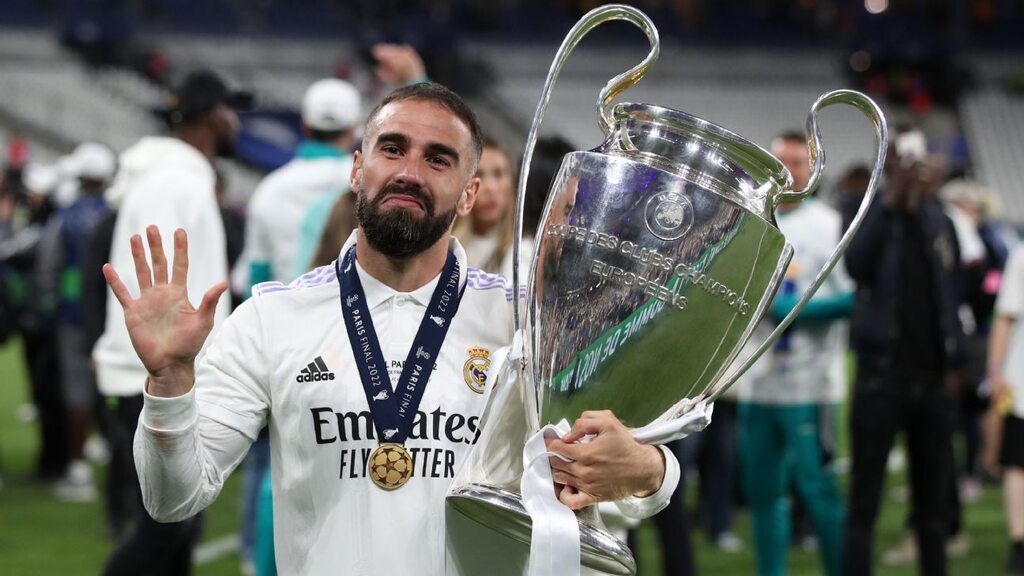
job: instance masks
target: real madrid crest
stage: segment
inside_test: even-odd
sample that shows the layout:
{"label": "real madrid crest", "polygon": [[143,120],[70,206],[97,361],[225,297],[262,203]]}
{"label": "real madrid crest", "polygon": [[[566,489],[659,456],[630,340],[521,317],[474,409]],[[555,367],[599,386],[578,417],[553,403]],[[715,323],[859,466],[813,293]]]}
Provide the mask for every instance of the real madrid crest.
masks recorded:
{"label": "real madrid crest", "polygon": [[694,210],[689,198],[674,192],[660,192],[650,197],[646,203],[645,210],[645,220],[648,230],[655,236],[660,239],[669,241],[678,239],[688,232],[694,221]]}
{"label": "real madrid crest", "polygon": [[474,392],[480,394],[484,393],[486,384],[487,372],[490,366],[490,354],[489,350],[479,347],[472,347],[466,351],[469,357],[464,366],[464,376],[467,386]]}

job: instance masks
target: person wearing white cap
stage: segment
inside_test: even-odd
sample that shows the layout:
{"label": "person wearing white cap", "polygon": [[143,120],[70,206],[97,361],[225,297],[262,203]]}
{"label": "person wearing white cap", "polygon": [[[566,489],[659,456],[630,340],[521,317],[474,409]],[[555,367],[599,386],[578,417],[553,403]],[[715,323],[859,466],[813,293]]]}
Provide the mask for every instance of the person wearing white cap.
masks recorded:
{"label": "person wearing white cap", "polygon": [[90,365],[90,351],[85,348],[80,300],[83,250],[94,227],[109,211],[103,196],[116,171],[116,160],[112,151],[102,144],[87,142],[78,146],[65,163],[69,171],[69,182],[74,188],[73,201],[62,207],[48,225],[39,250],[40,288],[41,296],[56,305],[57,343],[61,384],[65,401],[71,461],[65,476],[54,488],[57,499],[69,501],[93,501],[96,494],[91,468],[85,460],[84,449],[89,426],[97,396],[95,377]]}
{"label": "person wearing white cap", "polygon": [[248,276],[241,292],[247,293],[250,286],[266,281],[290,282],[295,276],[297,253],[296,243],[302,220],[310,203],[328,194],[345,193],[348,189],[347,176],[351,169],[352,157],[349,151],[354,141],[353,129],[359,121],[361,112],[361,98],[356,88],[346,81],[335,79],[323,79],[312,84],[305,94],[302,105],[303,132],[306,138],[299,146],[293,159],[264,178],[257,187],[248,207],[248,222],[244,258],[248,264]]}
{"label": "person wearing white cap", "polygon": [[[288,283],[297,275],[296,270],[307,265],[312,255],[312,249],[304,256],[300,256],[299,239],[302,225],[311,204],[326,198],[329,203],[347,192],[352,163],[350,149],[354,143],[354,129],[361,120],[361,97],[353,84],[337,79],[322,79],[312,84],[306,91],[302,104],[303,131],[306,138],[299,146],[293,159],[264,178],[257,187],[249,204],[245,246],[238,269],[248,276],[243,283],[237,275],[233,278],[236,292],[249,294],[251,286],[268,281]],[[253,446],[245,465],[243,508],[243,562],[248,562],[252,549],[257,492],[269,466],[269,446],[265,432]]]}

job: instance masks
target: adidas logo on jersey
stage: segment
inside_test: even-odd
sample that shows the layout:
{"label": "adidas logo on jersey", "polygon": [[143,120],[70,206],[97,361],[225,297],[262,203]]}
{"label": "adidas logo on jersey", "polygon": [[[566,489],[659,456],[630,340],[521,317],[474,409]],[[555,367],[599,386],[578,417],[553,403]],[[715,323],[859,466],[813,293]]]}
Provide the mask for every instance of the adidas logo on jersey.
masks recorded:
{"label": "adidas logo on jersey", "polygon": [[318,356],[304,368],[296,378],[296,382],[303,382],[326,381],[335,379],[335,374],[328,369],[322,358]]}

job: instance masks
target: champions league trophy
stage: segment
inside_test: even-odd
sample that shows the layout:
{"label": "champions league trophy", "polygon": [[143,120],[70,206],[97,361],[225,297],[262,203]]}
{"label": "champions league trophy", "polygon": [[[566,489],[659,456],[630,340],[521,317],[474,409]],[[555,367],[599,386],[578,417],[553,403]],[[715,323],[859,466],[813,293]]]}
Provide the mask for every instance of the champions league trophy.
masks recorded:
{"label": "champions league trophy", "polygon": [[[826,93],[812,105],[806,124],[812,174],[806,189],[792,190],[792,177],[779,160],[749,140],[699,118],[655,105],[611,102],[648,72],[659,55],[658,33],[647,16],[629,6],[611,5],[592,10],[578,22],[563,42],[549,72],[527,142],[519,186],[515,261],[518,265],[525,189],[532,153],[553,85],[568,55],[588,31],[608,20],[626,20],[644,30],[653,48],[641,64],[608,82],[597,99],[598,123],[608,138],[597,149],[567,154],[550,188],[528,276],[524,331],[516,334],[524,349],[522,360],[508,363],[522,380],[519,419],[525,406],[529,422],[519,425],[509,409],[490,416],[478,449],[483,459],[458,482],[448,497],[449,557],[462,573],[475,573],[463,558],[474,555],[488,557],[489,573],[521,573],[529,561],[531,533],[535,558],[541,545],[535,532],[546,519],[530,510],[525,480],[521,497],[517,492],[524,465],[516,435],[531,436],[545,423],[576,419],[584,410],[610,409],[645,442],[643,430],[669,423],[713,402],[765,352],[796,317],[844,253],[874,197],[888,142],[885,120],[878,106],[863,94],[845,89]],[[858,213],[829,259],[794,309],[749,359],[734,367],[732,363],[771,304],[793,252],[775,223],[775,207],[807,198],[819,184],[824,164],[817,118],[820,108],[847,103],[861,110],[873,124],[879,148],[870,182]],[[579,560],[586,569],[608,574],[633,574],[636,566],[628,547],[604,530],[594,511],[578,516]],[[470,549],[454,532],[472,533]],[[517,327],[521,317],[518,298],[514,298]],[[513,285],[523,280],[517,265]]]}

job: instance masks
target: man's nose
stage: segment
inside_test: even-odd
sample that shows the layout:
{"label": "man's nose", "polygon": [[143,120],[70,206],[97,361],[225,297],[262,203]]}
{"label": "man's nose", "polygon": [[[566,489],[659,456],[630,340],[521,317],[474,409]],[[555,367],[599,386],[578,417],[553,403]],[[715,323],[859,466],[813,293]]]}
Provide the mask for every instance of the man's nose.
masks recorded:
{"label": "man's nose", "polygon": [[394,177],[395,181],[402,184],[414,186],[423,186],[423,181],[421,174],[421,159],[411,154],[406,157],[401,169]]}

